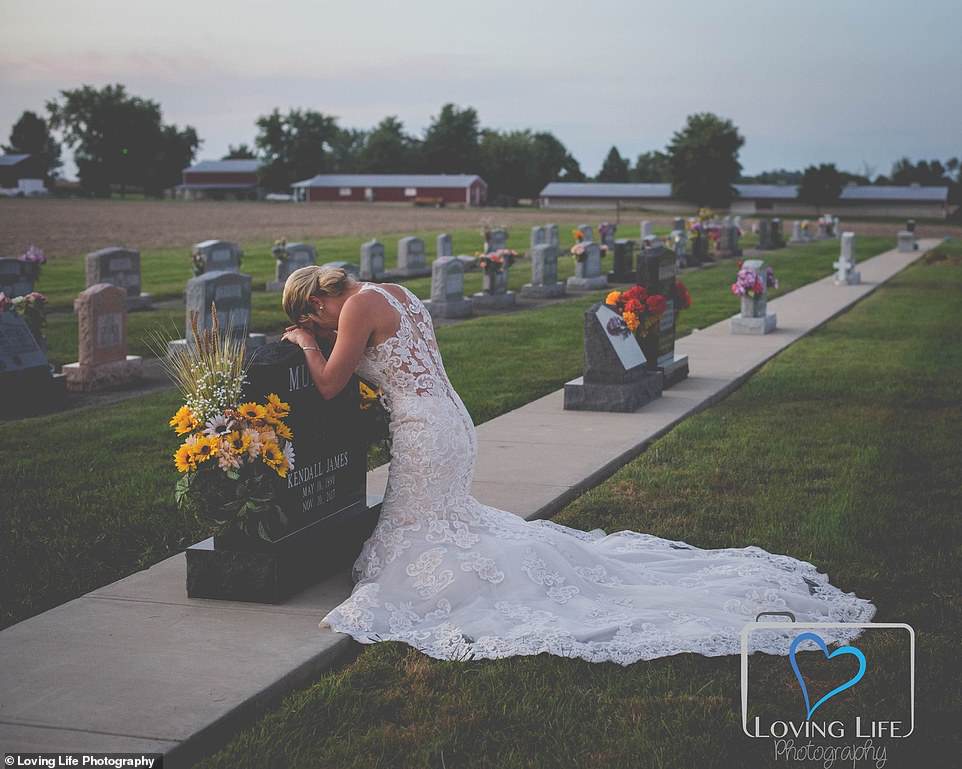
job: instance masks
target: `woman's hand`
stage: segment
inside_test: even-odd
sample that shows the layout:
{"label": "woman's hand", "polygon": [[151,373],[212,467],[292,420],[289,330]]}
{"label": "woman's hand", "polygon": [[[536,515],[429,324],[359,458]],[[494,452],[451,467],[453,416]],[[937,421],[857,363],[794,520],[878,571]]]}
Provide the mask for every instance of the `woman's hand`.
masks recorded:
{"label": "woman's hand", "polygon": [[297,326],[289,326],[282,336],[282,340],[286,340],[294,343],[302,347],[308,346],[317,347],[317,340],[314,334],[310,331],[304,328]]}

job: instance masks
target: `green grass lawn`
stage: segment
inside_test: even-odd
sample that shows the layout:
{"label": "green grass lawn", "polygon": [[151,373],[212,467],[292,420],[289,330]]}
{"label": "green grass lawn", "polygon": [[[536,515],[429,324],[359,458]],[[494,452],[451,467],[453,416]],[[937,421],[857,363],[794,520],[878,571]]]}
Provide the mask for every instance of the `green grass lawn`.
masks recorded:
{"label": "green grass lawn", "polygon": [[[962,696],[958,644],[962,623],[960,554],[962,493],[962,325],[962,249],[954,247],[954,257],[912,267],[851,310],[781,354],[726,400],[684,422],[608,480],[567,507],[554,520],[580,529],[637,530],[710,548],[754,545],[811,561],[838,586],[872,600],[879,609],[874,621],[908,622],[917,630],[916,733],[906,740],[887,740],[888,766],[957,767]],[[744,738],[740,729],[739,658],[679,655],[624,667],[542,655],[493,661],[447,662],[430,659],[399,642],[367,646],[356,661],[295,693],[200,766],[210,769],[433,767],[751,767],[774,766],[771,741]],[[834,700],[830,713],[852,715],[860,704],[881,701],[906,683],[890,674],[900,650],[868,634],[858,643],[873,667],[850,697]],[[770,692],[784,713],[796,714],[801,699],[781,657]]]}
{"label": "green grass lawn", "polygon": [[[83,258],[78,256],[52,261],[43,267],[36,289],[47,295],[49,312],[47,335],[50,361],[58,366],[77,360],[77,322],[72,310],[74,299],[85,284]],[[281,309],[281,294],[265,292],[265,284],[274,278],[274,260],[270,252],[271,242],[243,244],[244,252],[241,269],[253,277],[251,331],[279,333],[288,322]],[[191,277],[190,248],[144,250],[141,255],[142,269],[142,290],[151,293],[156,302],[181,300],[187,280]],[[183,337],[185,313],[182,303],[175,307],[165,307],[131,313],[128,317],[128,347],[131,354],[148,356],[153,354],[146,342],[151,329],[161,327],[168,331],[170,336]],[[317,249],[319,263],[343,259],[358,264],[360,245],[368,238],[338,237],[311,241]],[[451,232],[454,253],[474,255],[481,247],[481,236],[476,230],[455,230]],[[510,272],[510,288],[517,291],[531,279],[530,260],[523,259]],[[405,234],[394,233],[378,236],[385,245],[387,268],[396,266],[397,240]],[[430,297],[430,277],[407,281],[405,285],[422,298]],[[527,250],[528,231],[516,227],[509,242],[520,254]],[[481,272],[472,271],[465,274],[465,295],[481,291]],[[433,261],[437,231],[412,233],[424,239],[429,256],[429,261]],[[572,258],[564,256],[559,261],[559,275],[562,280],[575,273]],[[577,223],[568,222],[559,226],[563,249],[569,248],[572,242],[571,230]],[[626,223],[623,227],[625,237],[637,236]],[[748,233],[742,242],[747,245],[754,243],[754,236]],[[611,256],[605,259],[606,270],[610,268]],[[832,248],[837,252],[838,245],[832,240]]]}
{"label": "green grass lawn", "polygon": [[[165,424],[179,405],[175,392],[167,391],[130,399],[110,407],[92,408],[18,421],[7,428],[17,437],[0,444],[6,514],[0,517],[0,626],[5,626],[147,566],[205,537],[208,531],[178,513],[172,500],[176,474],[170,458],[178,442]],[[451,380],[478,424],[556,390],[583,370],[583,311],[604,292],[537,309],[476,319],[438,329],[439,343]],[[734,277],[734,264],[727,263],[692,272],[684,276],[693,298],[693,307],[679,316],[680,335],[723,319],[738,311],[738,300],[727,290]],[[781,281],[775,296],[829,273],[838,249],[836,240],[771,253],[770,259]],[[889,238],[859,240],[859,259],[892,247]]]}

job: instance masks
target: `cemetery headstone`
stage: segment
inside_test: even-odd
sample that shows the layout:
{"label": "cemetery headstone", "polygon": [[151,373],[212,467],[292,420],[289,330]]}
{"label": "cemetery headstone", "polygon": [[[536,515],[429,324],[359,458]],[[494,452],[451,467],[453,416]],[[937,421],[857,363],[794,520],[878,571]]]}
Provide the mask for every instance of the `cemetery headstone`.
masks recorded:
{"label": "cemetery headstone", "polygon": [[475,308],[486,309],[506,309],[516,305],[516,294],[508,289],[508,285],[510,265],[506,263],[500,269],[495,267],[482,268],[482,290],[472,295],[472,301]]}
{"label": "cemetery headstone", "polygon": [[186,338],[170,341],[170,348],[175,349],[185,345],[193,347],[194,339],[190,332],[192,312],[197,314],[199,330],[211,330],[213,321],[211,309],[212,302],[216,309],[220,334],[237,338],[246,337],[246,349],[249,354],[266,344],[265,334],[247,332],[251,316],[251,275],[234,272],[215,271],[205,273],[188,281],[185,294],[185,320]]}
{"label": "cemetery headstone", "polygon": [[446,233],[442,233],[437,236],[436,243],[436,256],[440,257],[453,256],[453,250],[452,239],[450,235]]}
{"label": "cemetery headstone", "polygon": [[289,243],[284,246],[283,253],[284,258],[275,259],[275,280],[266,284],[266,291],[271,292],[282,292],[288,278],[294,271],[303,267],[316,264],[316,249],[309,244],[296,242],[298,243]]}
{"label": "cemetery headstone", "polygon": [[799,220],[793,220],[792,233],[790,243],[795,244],[807,242],[802,226],[802,222]]}
{"label": "cemetery headstone", "polygon": [[207,240],[194,245],[192,255],[195,270],[195,274],[202,274],[213,271],[220,271],[239,272],[243,253],[238,244],[221,240]]}
{"label": "cemetery headstone", "polygon": [[760,250],[774,250],[776,247],[774,243],[771,221],[767,219],[763,219],[758,222],[758,243],[757,248]]}
{"label": "cemetery headstone", "polygon": [[770,231],[771,229],[771,239],[773,248],[781,248],[785,246],[784,236],[781,219],[776,217],[771,220]]}
{"label": "cemetery headstone", "polygon": [[52,374],[48,359],[22,316],[12,311],[1,311],[0,317],[0,415],[7,417],[20,417],[54,409],[62,406],[65,394],[65,376]]}
{"label": "cemetery headstone", "polygon": [[542,298],[557,298],[565,295],[565,283],[558,281],[558,256],[559,250],[557,246],[546,243],[532,248],[530,253],[532,274],[531,283],[524,284],[521,290],[522,297],[535,299]]}
{"label": "cemetery headstone", "polygon": [[362,280],[369,281],[379,281],[384,277],[385,271],[385,260],[384,247],[377,239],[363,243],[360,249],[360,276]]}
{"label": "cemetery headstone", "polygon": [[636,278],[636,271],[634,262],[635,240],[620,239],[614,242],[612,250],[613,256],[613,268],[608,274],[608,281],[615,283],[635,282]]}
{"label": "cemetery headstone", "polygon": [[897,241],[897,248],[898,252],[910,252],[917,250],[918,246],[913,232],[906,230],[898,232]]}
{"label": "cemetery headstone", "polygon": [[837,239],[841,239],[842,234],[842,230],[840,224],[840,220],[837,216],[833,218],[832,231]]}
{"label": "cemetery headstone", "polygon": [[321,264],[321,268],[338,268],[344,270],[348,275],[356,280],[360,280],[360,271],[357,265],[353,263],[341,260],[336,260]]}
{"label": "cemetery headstone", "polygon": [[610,251],[614,248],[617,225],[613,224],[607,224],[599,227],[599,232],[601,241]]}
{"label": "cemetery headstone", "polygon": [[741,216],[737,215],[733,217],[733,223],[740,231],[742,227],[742,223]]}
{"label": "cemetery headstone", "polygon": [[628,329],[620,315],[602,303],[596,303],[584,313],[584,375],[564,385],[564,409],[569,410],[583,410],[617,412],[633,412],[662,394],[663,378],[659,371],[650,369],[646,358],[634,335]]}
{"label": "cemetery headstone", "polygon": [[761,294],[754,297],[741,296],[741,313],[731,319],[731,333],[738,334],[763,335],[774,331],[777,325],[777,315],[767,313],[767,264],[761,259],[750,259],[743,262],[742,269],[751,269],[761,278],[762,290]]}
{"label": "cemetery headstone", "polygon": [[716,248],[716,254],[718,258],[723,259],[738,257],[742,255],[742,251],[739,240],[739,230],[733,223],[730,217],[726,217],[720,226],[719,236]]}
{"label": "cemetery headstone", "polygon": [[686,220],[682,217],[676,217],[673,221],[672,229],[675,230],[686,231]]}
{"label": "cemetery headstone", "polygon": [[424,304],[434,318],[463,318],[471,316],[473,312],[472,300],[464,298],[464,267],[458,258],[449,256],[437,258],[432,264],[431,299]]}
{"label": "cemetery headstone", "polygon": [[581,224],[576,228],[581,231],[583,235],[583,242],[592,242],[594,239],[594,234],[592,226],[588,224]]}
{"label": "cemetery headstone", "polygon": [[476,269],[478,266],[477,261],[478,263],[477,257],[468,255],[459,255],[455,257],[458,261],[460,261],[465,272]]}
{"label": "cemetery headstone", "polygon": [[126,384],[141,377],[143,362],[141,356],[127,355],[127,294],[124,288],[106,283],[100,283],[89,287],[78,296],[73,305],[78,319],[78,361],[63,366],[67,389],[73,391],[93,391]]}
{"label": "cemetery headstone", "polygon": [[398,242],[397,273],[402,276],[409,277],[422,276],[430,272],[430,268],[427,267],[425,255],[425,245],[421,238],[411,236],[402,238]]}
{"label": "cemetery headstone", "polygon": [[312,384],[304,353],[297,345],[283,340],[264,346],[249,365],[243,398],[263,403],[269,393],[274,393],[290,405],[290,415],[284,420],[292,430],[295,462],[287,477],[275,479],[274,496],[287,518],[286,531],[273,542],[233,535],[214,536],[187,549],[187,593],[191,597],[275,603],[328,575],[351,566],[376,524],[378,508],[368,508],[366,497],[367,446],[360,418],[358,381],[353,377],[337,396],[326,400]]}
{"label": "cemetery headstone", "polygon": [[639,255],[637,282],[647,288],[649,292],[664,295],[667,301],[667,308],[660,320],[658,327],[651,330],[640,344],[647,358],[649,369],[660,371],[663,377],[663,387],[667,389],[689,375],[688,356],[675,356],[678,294],[676,286],[677,278],[676,256],[658,239],[650,237]]}
{"label": "cemetery headstone", "polygon": [[11,257],[0,258],[0,290],[10,299],[26,295],[34,291],[34,283],[38,275],[38,270],[36,265]]}
{"label": "cemetery headstone", "polygon": [[588,291],[606,287],[608,283],[607,275],[602,274],[601,265],[601,252],[600,247],[597,243],[586,241],[583,244],[585,250],[583,258],[576,260],[575,265],[575,275],[567,278],[566,287],[568,291]]}
{"label": "cemetery headstone", "polygon": [[844,232],[841,237],[841,250],[839,259],[832,264],[836,269],[834,281],[837,284],[855,285],[860,283],[860,273],[856,270],[855,249],[855,234],[851,232]]}
{"label": "cemetery headstone", "polygon": [[117,286],[125,291],[127,311],[132,311],[150,308],[151,296],[141,291],[141,259],[139,251],[118,247],[109,247],[87,254],[85,258],[85,274],[87,287],[105,283]]}
{"label": "cemetery headstone", "polygon": [[530,242],[529,244],[532,249],[547,242],[547,229],[543,226],[531,227]]}
{"label": "cemetery headstone", "polygon": [[547,244],[560,248],[560,232],[558,224],[548,224],[546,227],[547,241],[546,239]]}
{"label": "cemetery headstone", "polygon": [[916,220],[912,219],[907,219],[906,222],[905,230],[914,234],[916,229]]}
{"label": "cemetery headstone", "polygon": [[647,220],[642,220],[640,227],[640,235],[641,239],[645,239],[644,238],[654,234],[652,222]]}
{"label": "cemetery headstone", "polygon": [[674,229],[669,236],[669,241],[676,256],[676,263],[679,268],[684,268],[690,266],[687,234],[684,229]]}
{"label": "cemetery headstone", "polygon": [[508,232],[503,228],[495,228],[488,231],[485,243],[485,253],[490,253],[507,247],[508,237]]}

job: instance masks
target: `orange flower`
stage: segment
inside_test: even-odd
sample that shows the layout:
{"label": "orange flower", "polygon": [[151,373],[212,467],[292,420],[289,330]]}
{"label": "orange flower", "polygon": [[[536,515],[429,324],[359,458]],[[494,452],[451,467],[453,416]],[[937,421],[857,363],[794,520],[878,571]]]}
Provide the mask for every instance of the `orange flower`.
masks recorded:
{"label": "orange flower", "polygon": [[628,311],[623,313],[623,318],[630,331],[634,332],[638,328],[639,324],[639,320],[636,314],[633,312]]}
{"label": "orange flower", "polygon": [[616,305],[621,297],[621,291],[611,291],[607,296],[605,300],[605,305]]}

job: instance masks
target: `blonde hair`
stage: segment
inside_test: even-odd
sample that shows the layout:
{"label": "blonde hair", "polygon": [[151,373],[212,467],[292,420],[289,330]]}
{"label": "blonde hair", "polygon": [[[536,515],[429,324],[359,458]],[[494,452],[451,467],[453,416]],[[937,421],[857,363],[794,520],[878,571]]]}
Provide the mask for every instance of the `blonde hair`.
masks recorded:
{"label": "blonde hair", "polygon": [[283,309],[290,319],[296,323],[301,321],[314,310],[309,301],[311,296],[322,297],[337,296],[341,294],[354,283],[354,278],[341,268],[310,265],[298,269],[291,273],[284,286],[282,301]]}

